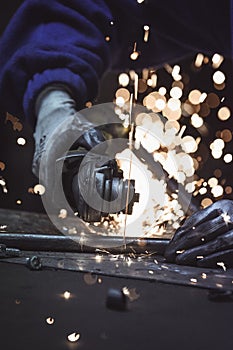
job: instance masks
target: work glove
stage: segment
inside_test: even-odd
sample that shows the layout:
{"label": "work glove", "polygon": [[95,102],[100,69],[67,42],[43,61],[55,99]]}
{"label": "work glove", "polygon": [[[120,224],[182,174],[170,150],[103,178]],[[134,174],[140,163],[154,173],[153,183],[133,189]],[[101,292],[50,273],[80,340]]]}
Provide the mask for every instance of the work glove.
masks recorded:
{"label": "work glove", "polygon": [[32,168],[34,174],[40,179],[40,183],[44,185],[47,191],[54,199],[54,189],[56,174],[56,160],[65,155],[69,149],[71,141],[73,142],[72,147],[77,149],[81,147],[88,151],[94,147],[102,143],[105,139],[101,131],[95,128],[94,122],[90,122],[80,113],[76,111],[75,102],[71,97],[70,93],[61,85],[47,87],[39,96],[36,103],[36,108],[37,122],[34,135],[35,143],[35,150]]}
{"label": "work glove", "polygon": [[206,267],[233,267],[233,200],[219,200],[205,209],[201,210],[190,216],[180,228],[176,232],[166,249],[165,254],[167,261],[179,264]]}

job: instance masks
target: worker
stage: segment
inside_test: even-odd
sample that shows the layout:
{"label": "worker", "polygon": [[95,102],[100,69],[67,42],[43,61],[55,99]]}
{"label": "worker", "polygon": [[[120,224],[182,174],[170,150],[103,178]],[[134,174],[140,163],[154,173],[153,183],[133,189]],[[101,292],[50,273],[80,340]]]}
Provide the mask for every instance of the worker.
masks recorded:
{"label": "worker", "polygon": [[[33,163],[33,172],[38,176],[41,158],[46,148],[52,160],[60,154],[64,140],[78,134],[78,144],[88,150],[103,142],[104,138],[100,130],[93,128],[94,124],[77,111],[84,107],[86,102],[94,99],[97,94],[99,80],[108,69],[134,69],[148,67],[160,67],[166,62],[173,62],[198,52],[209,54],[219,53],[227,57],[232,57],[232,18],[233,10],[232,1],[201,0],[191,1],[116,0],[25,0],[12,18],[1,39],[0,48],[0,102],[1,108],[13,114],[27,119],[35,128],[35,151]],[[219,254],[223,260],[228,246],[227,257],[233,256],[233,250],[229,250],[233,244],[231,225],[233,218],[232,201],[220,201],[190,217],[176,233],[167,250],[166,255],[168,260],[183,263],[200,264],[207,260],[192,258],[194,250],[199,247],[208,254]],[[62,130],[59,140],[52,131],[62,123]],[[149,40],[143,41],[144,25],[149,27]],[[45,166],[42,176],[47,182],[51,175]],[[139,55],[135,61],[129,57],[133,50]],[[222,243],[212,243],[220,239]],[[212,244],[211,249],[207,248]]]}

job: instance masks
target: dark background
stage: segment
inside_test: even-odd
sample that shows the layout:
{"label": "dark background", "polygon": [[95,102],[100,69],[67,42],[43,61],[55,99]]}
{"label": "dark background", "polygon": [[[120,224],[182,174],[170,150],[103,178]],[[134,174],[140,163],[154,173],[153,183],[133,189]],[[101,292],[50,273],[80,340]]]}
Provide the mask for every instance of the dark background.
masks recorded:
{"label": "dark background", "polygon": [[[1,284],[0,293],[0,346],[2,350],[25,349],[73,349],[120,349],[124,350],[135,349],[172,349],[189,350],[204,349],[211,350],[220,349],[227,350],[233,348],[232,327],[232,303],[211,301],[207,290],[195,288],[113,277],[101,277],[102,284],[88,285],[84,282],[82,274],[66,271],[54,271],[48,270],[32,271],[22,266],[0,263]],[[7,180],[8,193],[4,194],[0,187],[0,207],[33,211],[43,211],[40,197],[29,193],[27,189],[39,182],[31,173],[31,162],[34,148],[32,130],[24,122],[22,132],[14,131],[10,122],[5,123],[5,112],[0,111],[0,161],[6,163],[6,168],[0,174]],[[120,290],[124,286],[135,288],[140,298],[129,305],[128,310],[123,313],[106,308],[105,301],[111,287]],[[198,88],[207,92],[212,90],[210,79],[211,67],[207,66],[201,71],[192,70],[192,57],[181,65],[189,78],[188,89]],[[231,185],[232,179],[231,164],[225,165],[222,160],[214,161],[206,152],[206,160],[199,172],[201,176],[210,177],[216,167],[223,169],[222,179]],[[102,83],[98,102],[112,101],[117,83],[117,74],[108,74]],[[0,32],[4,29],[9,19],[21,1],[9,0],[0,4]],[[213,110],[207,121],[211,126],[206,141],[206,145],[214,137],[217,130],[223,127],[216,117],[216,110]],[[81,338],[77,344],[67,343],[67,335],[73,332],[80,332]],[[20,146],[15,142],[20,135],[28,141],[24,147]],[[222,92],[230,102],[232,87],[230,82],[226,91]],[[67,289],[74,296],[69,300],[63,300],[62,295]],[[51,326],[45,323],[46,317],[55,317],[55,324]],[[162,70],[163,85],[169,84],[169,77]],[[224,68],[232,77],[230,64],[226,62]],[[224,128],[231,128],[231,118],[224,124]],[[229,153],[232,148],[232,142],[227,145]],[[19,199],[23,202],[20,206],[15,202]]]}

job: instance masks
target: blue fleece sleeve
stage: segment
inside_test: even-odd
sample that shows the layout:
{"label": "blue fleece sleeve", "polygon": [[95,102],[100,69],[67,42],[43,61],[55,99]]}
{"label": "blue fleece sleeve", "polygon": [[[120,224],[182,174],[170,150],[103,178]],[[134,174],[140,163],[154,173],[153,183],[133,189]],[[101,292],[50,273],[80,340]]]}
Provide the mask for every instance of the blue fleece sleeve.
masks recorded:
{"label": "blue fleece sleeve", "polygon": [[[78,103],[78,107],[82,107],[84,102],[95,97],[97,93],[98,80],[114,59],[118,50],[115,29],[111,24],[113,16],[105,1],[101,0],[26,0],[13,17],[2,38],[0,48],[0,99],[2,107],[12,113],[33,119],[35,100],[37,96],[44,87],[52,83],[61,83],[69,86],[73,96]],[[110,43],[105,40],[106,34],[111,37]]]}
{"label": "blue fleece sleeve", "polygon": [[[172,62],[198,51],[209,54],[218,53],[232,57],[232,6],[233,0],[224,2],[198,0],[194,2],[166,0],[155,0],[140,2],[136,0],[25,0],[10,22],[1,40],[0,47],[0,107],[17,116],[25,116],[32,121],[35,119],[35,101],[37,96],[46,86],[54,83],[68,86],[77,104],[77,108],[82,108],[85,102],[96,97],[98,88],[98,82],[103,73],[111,66],[115,68],[129,68],[136,69],[140,67],[151,66],[159,67],[166,62]],[[145,24],[150,25],[150,37],[148,42],[143,41],[143,28]],[[137,42],[137,49],[140,53],[139,57],[135,62],[129,59],[134,46]],[[105,40],[106,35],[110,37],[110,42]]]}

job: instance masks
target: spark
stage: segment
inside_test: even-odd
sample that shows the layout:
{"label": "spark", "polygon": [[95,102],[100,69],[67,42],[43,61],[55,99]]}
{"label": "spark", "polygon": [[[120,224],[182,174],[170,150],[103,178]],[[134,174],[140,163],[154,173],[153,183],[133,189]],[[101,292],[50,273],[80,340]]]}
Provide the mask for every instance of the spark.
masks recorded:
{"label": "spark", "polygon": [[232,157],[233,159],[232,154],[226,154],[223,159],[225,159],[223,160],[227,163],[231,163],[232,161]]}
{"label": "spark", "polygon": [[135,73],[134,88],[134,96],[135,102],[138,98],[138,75],[139,74]]}
{"label": "spark", "polygon": [[179,73],[180,73],[180,67],[179,65],[175,65],[172,69],[171,74],[174,80],[177,81],[181,80],[182,77],[181,76]]}
{"label": "spark", "polygon": [[130,58],[133,60],[137,60],[137,59],[139,56],[139,52],[137,50],[137,44],[135,41],[133,51],[130,55]]}
{"label": "spark", "polygon": [[202,195],[206,194],[207,192],[207,188],[203,187],[199,189],[199,193]]}
{"label": "spark", "polygon": [[229,108],[225,106],[224,106],[220,108],[218,112],[218,118],[223,121],[224,121],[230,118],[231,114],[231,112]]}
{"label": "spark", "polygon": [[121,73],[118,78],[119,84],[124,87],[126,87],[129,83],[129,78],[128,74],[124,73]]}
{"label": "spark", "polygon": [[102,261],[102,256],[98,254],[95,256],[95,259],[98,264],[99,263]]}
{"label": "spark", "polygon": [[195,64],[195,65],[197,68],[201,67],[202,64],[204,59],[204,55],[202,53],[198,53],[196,57]]}
{"label": "spark", "polygon": [[165,87],[160,87],[158,91],[160,95],[165,96],[167,91]]}
{"label": "spark", "polygon": [[218,185],[218,179],[214,177],[210,178],[208,181],[208,185],[212,188]]}
{"label": "spark", "polygon": [[17,144],[21,146],[24,146],[26,144],[26,140],[22,137],[19,137],[17,140]]}
{"label": "spark", "polygon": [[229,214],[225,212],[226,213],[221,214],[222,217],[226,224],[230,223],[231,222],[231,218]]}
{"label": "spark", "polygon": [[3,193],[8,193],[7,185],[6,184],[6,180],[2,177],[0,177],[0,186],[2,187]]}
{"label": "spark", "polygon": [[42,195],[45,193],[45,187],[43,185],[39,184],[38,184],[34,186],[33,190],[35,194]]}
{"label": "spark", "polygon": [[55,319],[51,317],[47,317],[49,318],[46,318],[46,323],[50,325],[53,325],[55,321]]}
{"label": "spark", "polygon": [[65,291],[63,294],[64,299],[69,300],[71,296],[71,293],[69,291]]}
{"label": "spark", "polygon": [[223,187],[220,185],[216,185],[218,186],[214,186],[211,190],[211,194],[212,193],[214,197],[220,197],[223,193]]}
{"label": "spark", "polygon": [[126,259],[125,260],[129,268],[131,266],[133,262],[131,258],[130,257],[126,257]]}
{"label": "spark", "polygon": [[88,108],[91,108],[92,107],[92,103],[93,102],[90,101],[86,102],[85,106]]}
{"label": "spark", "polygon": [[202,94],[199,90],[195,89],[196,90],[192,90],[189,94],[188,98],[190,102],[194,105],[196,105],[200,103],[200,101]]}
{"label": "spark", "polygon": [[213,80],[215,84],[219,85],[224,83],[225,79],[225,75],[224,73],[220,71],[216,71],[213,75]]}
{"label": "spark", "polygon": [[127,296],[129,298],[130,302],[132,302],[136,300],[140,297],[140,293],[139,295],[136,291],[136,288],[130,288],[129,290],[129,288],[125,286],[125,287],[122,288],[122,290],[123,294]]}
{"label": "spark", "polygon": [[217,265],[221,267],[222,267],[222,268],[225,272],[227,269],[224,263],[225,262],[217,262]]}
{"label": "spark", "polygon": [[23,127],[22,123],[21,123],[17,117],[15,117],[9,113],[7,111],[6,115],[5,124],[8,120],[9,121],[12,123],[13,129],[15,131],[20,131],[18,132],[22,131]]}
{"label": "spark", "polygon": [[203,119],[196,113],[194,113],[191,117],[191,121],[192,125],[196,128],[200,128],[203,124]]}
{"label": "spark", "polygon": [[74,333],[69,334],[67,337],[68,340],[73,343],[78,341],[79,340],[81,335],[78,333],[74,332]]}
{"label": "spark", "polygon": [[60,211],[58,217],[64,219],[67,217],[67,210],[65,209],[60,209]]}
{"label": "spark", "polygon": [[0,161],[0,170],[3,171],[4,171],[6,166],[5,167],[5,163]]}
{"label": "spark", "polygon": [[215,53],[212,58],[212,64],[213,68],[217,69],[221,64],[223,62],[224,58],[223,56],[218,54],[219,53]]}
{"label": "spark", "polygon": [[202,273],[202,275],[201,275],[203,279],[206,279],[207,278],[207,274],[206,273]]}
{"label": "spark", "polygon": [[144,42],[148,42],[149,37],[149,33],[150,27],[148,25],[144,25],[143,30],[144,28]]}
{"label": "spark", "polygon": [[192,278],[191,277],[190,282],[195,283],[197,283],[197,279],[196,278]]}

